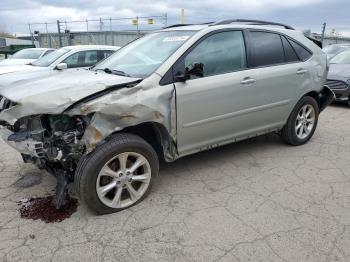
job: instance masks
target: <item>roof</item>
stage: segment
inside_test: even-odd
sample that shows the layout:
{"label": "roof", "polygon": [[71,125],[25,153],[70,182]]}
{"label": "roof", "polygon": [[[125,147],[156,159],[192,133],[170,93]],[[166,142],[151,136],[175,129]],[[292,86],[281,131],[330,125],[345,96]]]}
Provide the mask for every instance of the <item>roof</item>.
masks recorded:
{"label": "roof", "polygon": [[121,47],[116,46],[100,45],[78,45],[74,46],[66,46],[61,48],[64,48],[72,50],[81,50],[98,49],[102,49],[113,50],[117,50]]}
{"label": "roof", "polygon": [[32,49],[35,50],[43,51],[50,50],[57,50],[53,48],[25,48],[28,50]]}

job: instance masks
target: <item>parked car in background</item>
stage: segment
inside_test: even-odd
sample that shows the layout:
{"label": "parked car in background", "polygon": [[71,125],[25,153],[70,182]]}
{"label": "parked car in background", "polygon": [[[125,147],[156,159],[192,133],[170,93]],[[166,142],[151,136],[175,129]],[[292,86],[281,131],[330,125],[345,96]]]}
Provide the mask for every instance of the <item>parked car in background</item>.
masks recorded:
{"label": "parked car in background", "polygon": [[89,45],[81,46],[69,46],[61,48],[27,65],[14,66],[0,67],[0,86],[8,85],[14,81],[20,81],[42,77],[47,74],[51,73],[55,70],[59,70],[77,68],[84,68],[89,67],[106,58],[121,47],[109,46]]}
{"label": "parked car in background", "polygon": [[37,60],[38,59],[47,55],[54,51],[55,51],[55,49],[49,48],[26,48],[28,49],[23,49],[15,53],[15,54],[8,58],[4,60],[0,61],[0,66],[19,65],[23,65],[28,64]]}
{"label": "parked car in background", "polygon": [[346,50],[350,50],[350,44],[332,44],[327,46],[322,49],[327,55],[328,59],[331,59],[336,55]]}
{"label": "parked car in background", "polygon": [[99,214],[111,213],[128,208],[142,201],[150,191],[159,170],[159,158],[169,162],[184,156],[271,132],[278,132],[286,143],[297,146],[307,143],[315,133],[319,114],[334,98],[332,91],[324,85],[327,74],[327,58],[322,50],[298,31],[289,26],[263,21],[228,20],[204,25],[174,26],[149,34],[129,44],[88,70],[70,70],[33,80],[20,82],[0,89],[0,132],[4,140],[22,154],[24,162],[33,163],[55,175],[59,181],[54,202],[57,208],[64,202],[67,183],[74,183],[75,190],[84,203]]}
{"label": "parked car in background", "polygon": [[330,67],[326,83],[326,85],[330,87],[333,92],[335,93],[337,101],[346,101],[350,104],[350,50],[348,51],[344,51],[340,53],[333,57],[330,61]]}

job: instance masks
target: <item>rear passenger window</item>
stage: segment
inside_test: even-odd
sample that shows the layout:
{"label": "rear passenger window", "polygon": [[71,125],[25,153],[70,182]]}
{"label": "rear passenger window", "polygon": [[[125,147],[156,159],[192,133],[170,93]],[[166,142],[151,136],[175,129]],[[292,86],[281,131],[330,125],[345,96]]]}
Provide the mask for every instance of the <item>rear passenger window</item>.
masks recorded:
{"label": "rear passenger window", "polygon": [[277,34],[265,32],[258,32],[254,31],[249,33],[251,37],[250,40],[253,52],[252,62],[252,66],[255,67],[273,65],[280,64],[285,62],[284,56],[284,52],[281,39],[279,35]]}
{"label": "rear passenger window", "polygon": [[285,56],[286,62],[294,62],[299,61],[299,59],[295,51],[291,45],[288,41],[284,36],[282,36],[282,40],[285,53]]}
{"label": "rear passenger window", "polygon": [[312,55],[312,53],[299,44],[292,40],[289,40],[289,41],[293,47],[300,59],[300,60],[305,61],[309,59]]}
{"label": "rear passenger window", "polygon": [[243,35],[241,31],[229,31],[217,33],[208,37],[199,43],[184,59],[185,68],[189,69],[193,68],[197,64],[203,64],[203,77],[227,73],[247,68],[246,67],[246,55]]}

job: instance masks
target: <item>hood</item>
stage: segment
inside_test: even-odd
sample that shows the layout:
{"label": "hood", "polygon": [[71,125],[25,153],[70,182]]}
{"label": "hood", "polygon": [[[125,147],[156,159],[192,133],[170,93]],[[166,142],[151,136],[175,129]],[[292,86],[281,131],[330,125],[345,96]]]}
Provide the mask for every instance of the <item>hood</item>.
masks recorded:
{"label": "hood", "polygon": [[330,64],[330,67],[327,79],[338,80],[340,80],[345,81],[349,79],[350,79],[350,64]]}
{"label": "hood", "polygon": [[28,63],[33,62],[37,60],[38,59],[13,59],[9,58],[11,59],[6,59],[1,61],[0,64],[0,66],[15,65],[21,65],[30,64]]}
{"label": "hood", "polygon": [[[57,70],[53,70],[52,68],[48,67],[29,66],[25,65],[26,66],[17,66],[13,68],[22,68],[23,70],[4,73],[3,74],[1,73],[5,71],[6,70],[2,71],[2,67],[0,67],[0,94],[3,87],[11,86],[15,89],[17,84],[21,84],[26,82],[29,80],[33,80],[42,78],[51,74],[57,73]],[[25,67],[25,69],[23,68],[21,67]],[[3,67],[6,68],[8,67]]]}
{"label": "hood", "polygon": [[98,72],[82,69],[76,69],[78,70],[58,71],[53,71],[50,74],[37,79],[36,80],[32,79],[28,81],[21,81],[0,88],[0,95],[14,102],[19,103],[18,110],[21,110],[20,115],[43,114],[45,113],[50,114],[62,113],[66,109],[73,104],[84,98],[114,86],[126,84],[137,81],[139,79],[108,74],[102,71]]}
{"label": "hood", "polygon": [[[0,66],[0,76],[6,74],[17,72],[27,71],[31,71],[40,70],[40,67],[28,65],[11,65],[7,66]],[[1,79],[0,81],[0,86],[1,84]]]}

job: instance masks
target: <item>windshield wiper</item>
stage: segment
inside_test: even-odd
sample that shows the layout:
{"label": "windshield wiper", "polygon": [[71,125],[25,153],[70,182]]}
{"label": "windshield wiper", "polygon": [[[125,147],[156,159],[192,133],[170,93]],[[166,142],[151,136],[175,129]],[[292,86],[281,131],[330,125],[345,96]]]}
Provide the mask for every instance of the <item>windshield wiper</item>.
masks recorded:
{"label": "windshield wiper", "polygon": [[118,70],[112,70],[108,68],[103,68],[105,69],[96,69],[96,71],[100,71],[101,70],[105,72],[105,73],[118,75],[122,76],[131,77],[130,75],[122,71]]}

